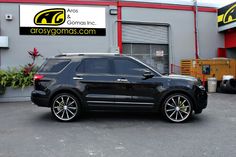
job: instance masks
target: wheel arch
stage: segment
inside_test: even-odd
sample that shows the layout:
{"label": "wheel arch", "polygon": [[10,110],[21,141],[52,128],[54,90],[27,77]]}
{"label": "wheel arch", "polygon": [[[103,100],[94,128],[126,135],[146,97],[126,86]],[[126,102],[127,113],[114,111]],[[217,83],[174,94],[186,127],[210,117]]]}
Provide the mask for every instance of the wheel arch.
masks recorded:
{"label": "wheel arch", "polygon": [[159,102],[160,106],[161,107],[166,99],[168,97],[173,94],[183,94],[189,97],[190,100],[193,104],[193,109],[194,111],[196,107],[196,103],[194,97],[194,96],[187,91],[182,89],[174,89],[176,90],[172,90],[167,92],[162,95]]}
{"label": "wheel arch", "polygon": [[81,104],[82,105],[82,109],[84,109],[84,102],[81,94],[77,90],[69,88],[62,88],[60,89],[59,89],[55,91],[50,95],[49,102],[50,106],[51,106],[53,99],[55,96],[61,93],[67,93],[72,95],[76,97]]}

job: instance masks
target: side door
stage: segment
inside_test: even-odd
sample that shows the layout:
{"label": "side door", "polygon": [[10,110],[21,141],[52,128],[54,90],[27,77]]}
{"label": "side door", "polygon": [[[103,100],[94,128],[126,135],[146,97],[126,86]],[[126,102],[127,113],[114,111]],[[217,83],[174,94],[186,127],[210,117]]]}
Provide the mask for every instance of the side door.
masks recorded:
{"label": "side door", "polygon": [[108,58],[84,58],[77,69],[77,73],[75,77],[74,78],[77,82],[76,87],[77,85],[79,89],[82,89],[82,93],[88,106],[88,109],[94,110],[97,109],[102,109],[114,104],[114,91],[114,77],[111,73],[111,60]]}
{"label": "side door", "polygon": [[[156,102],[155,98],[157,91],[156,87],[158,86],[158,82],[156,82],[156,79],[154,75],[152,78],[145,78],[144,75],[145,72],[149,71],[151,72],[149,68],[130,58],[115,58],[113,61],[114,69],[114,71],[117,81],[118,79],[117,83],[120,84],[119,93],[120,94],[115,97],[116,104],[124,104],[128,107],[149,108],[153,108]],[[129,101],[124,100],[125,97],[129,98],[130,97]]]}

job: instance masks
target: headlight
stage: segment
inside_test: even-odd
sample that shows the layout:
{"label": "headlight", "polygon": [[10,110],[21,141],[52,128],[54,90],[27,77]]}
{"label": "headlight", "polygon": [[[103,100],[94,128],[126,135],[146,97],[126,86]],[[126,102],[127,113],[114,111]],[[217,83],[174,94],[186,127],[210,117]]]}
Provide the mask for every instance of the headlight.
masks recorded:
{"label": "headlight", "polygon": [[194,82],[194,85],[198,86],[202,86],[202,81],[200,79],[196,79]]}
{"label": "headlight", "polygon": [[201,90],[205,90],[205,87],[201,85],[199,86],[198,86]]}

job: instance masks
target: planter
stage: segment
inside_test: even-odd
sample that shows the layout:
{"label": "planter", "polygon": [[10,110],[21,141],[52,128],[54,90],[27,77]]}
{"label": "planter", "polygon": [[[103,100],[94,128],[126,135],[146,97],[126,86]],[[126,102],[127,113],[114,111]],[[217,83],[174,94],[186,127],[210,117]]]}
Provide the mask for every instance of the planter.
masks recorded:
{"label": "planter", "polygon": [[4,86],[0,85],[0,95],[3,95],[5,92],[6,88]]}
{"label": "planter", "polygon": [[26,87],[22,89],[20,88],[15,89],[10,87],[7,87],[4,94],[2,95],[0,95],[0,102],[9,102],[24,101],[29,101],[30,99],[31,92],[33,91],[33,86],[28,86],[30,87]]}

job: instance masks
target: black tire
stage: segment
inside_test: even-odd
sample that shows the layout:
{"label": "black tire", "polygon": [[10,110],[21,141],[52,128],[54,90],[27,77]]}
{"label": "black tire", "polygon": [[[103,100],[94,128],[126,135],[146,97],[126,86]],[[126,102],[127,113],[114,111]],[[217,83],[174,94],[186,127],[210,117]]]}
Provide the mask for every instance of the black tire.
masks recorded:
{"label": "black tire", "polygon": [[79,100],[73,95],[69,93],[60,93],[53,98],[51,107],[51,111],[54,118],[60,121],[66,122],[71,121],[73,121],[79,118],[81,114],[81,104]]}
{"label": "black tire", "polygon": [[162,105],[161,111],[164,118],[171,122],[178,123],[180,123],[185,121],[189,119],[192,115],[193,108],[193,104],[191,100],[188,95],[177,93],[171,95],[166,98],[165,99],[163,104]]}

